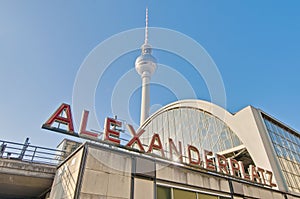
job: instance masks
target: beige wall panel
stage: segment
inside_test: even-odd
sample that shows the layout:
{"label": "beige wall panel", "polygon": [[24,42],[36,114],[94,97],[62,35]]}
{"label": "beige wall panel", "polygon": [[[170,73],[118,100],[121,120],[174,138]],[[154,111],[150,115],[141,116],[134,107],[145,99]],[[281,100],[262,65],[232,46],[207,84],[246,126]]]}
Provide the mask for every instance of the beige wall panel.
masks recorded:
{"label": "beige wall panel", "polygon": [[83,152],[83,148],[82,148],[62,165],[57,170],[50,195],[51,199],[63,198],[67,199],[71,199],[74,198],[77,181],[78,176],[80,168],[80,165],[82,157]]}
{"label": "beige wall panel", "polygon": [[203,180],[203,184],[204,186],[202,187],[210,189],[210,181],[208,176],[204,175],[202,178]]}
{"label": "beige wall panel", "polygon": [[189,172],[191,173],[187,173],[187,183],[190,185],[201,187],[204,187],[203,177],[200,175],[194,172]]}
{"label": "beige wall panel", "polygon": [[83,199],[107,199],[107,197],[106,196],[102,196],[91,194],[84,193],[80,193],[80,197],[78,198]]}
{"label": "beige wall panel", "polygon": [[156,177],[160,179],[171,180],[173,180],[173,169],[169,167],[165,167],[167,166],[157,164]]}
{"label": "beige wall panel", "polygon": [[156,175],[158,179],[161,179],[173,181],[180,183],[182,183],[186,184],[187,182],[187,170],[182,169],[178,167],[177,168],[172,166],[173,167],[168,167],[164,165],[157,164],[157,171]]}
{"label": "beige wall panel", "polygon": [[117,173],[121,175],[130,176],[131,176],[131,157],[128,155],[119,154],[115,152],[102,149],[97,149],[90,147],[88,149],[88,153],[86,165],[86,169],[96,170],[111,173]]}
{"label": "beige wall panel", "polygon": [[230,189],[228,181],[223,179],[219,179],[220,181],[220,190],[223,191],[230,193]]}
{"label": "beige wall panel", "polygon": [[288,199],[299,199],[300,197],[299,195],[299,197],[291,196],[287,196]]}
{"label": "beige wall panel", "polygon": [[254,187],[249,185],[243,185],[244,190],[244,194],[247,196],[255,197],[256,198],[260,198],[259,188]]}
{"label": "beige wall panel", "polygon": [[109,179],[109,175],[110,174],[99,171],[87,170],[85,170],[82,182],[81,192],[83,193],[99,195],[99,196],[101,195],[106,196],[108,188]]}
{"label": "beige wall panel", "polygon": [[145,175],[151,177],[155,177],[155,164],[153,160],[151,160],[140,158],[137,157],[136,160],[136,174],[140,174]]}
{"label": "beige wall panel", "polygon": [[82,183],[81,192],[85,194],[86,198],[89,195],[94,197],[98,195],[100,197],[101,196],[116,198],[130,198],[131,172],[131,159],[130,155],[115,153],[117,152],[105,150],[100,148],[96,149],[90,146],[88,149],[86,164]]}
{"label": "beige wall panel", "polygon": [[219,181],[219,180],[214,177],[210,177],[209,180],[209,184],[211,189],[216,190],[220,190]]}
{"label": "beige wall panel", "polygon": [[284,199],[284,195],[280,193],[274,192],[272,193],[272,197],[270,198],[275,199]]}
{"label": "beige wall panel", "polygon": [[154,185],[153,181],[141,179],[135,178],[134,187],[134,199],[154,199]]}
{"label": "beige wall panel", "polygon": [[233,181],[232,184],[234,193],[238,194],[242,194],[243,196],[244,192],[244,186],[243,188],[244,185],[240,183]]}
{"label": "beige wall panel", "polygon": [[261,189],[259,190],[260,194],[260,198],[272,198],[273,199],[273,197],[272,193],[268,190],[264,189]]}
{"label": "beige wall panel", "polygon": [[109,174],[109,177],[108,182],[109,180],[108,187],[107,196],[113,197],[124,198],[130,198],[131,178],[132,177],[116,175],[112,174]]}
{"label": "beige wall panel", "polygon": [[80,199],[129,199],[127,198],[112,197],[103,196],[100,196],[91,194],[81,193],[80,195]]}

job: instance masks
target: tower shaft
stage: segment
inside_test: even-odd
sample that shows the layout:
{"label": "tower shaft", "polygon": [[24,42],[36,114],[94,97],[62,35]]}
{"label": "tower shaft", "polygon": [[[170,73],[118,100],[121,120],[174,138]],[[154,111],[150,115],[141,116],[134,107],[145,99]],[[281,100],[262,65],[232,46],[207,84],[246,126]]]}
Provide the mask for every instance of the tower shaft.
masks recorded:
{"label": "tower shaft", "polygon": [[149,117],[150,101],[150,79],[151,79],[150,75],[146,72],[144,72],[142,76],[142,87],[141,104],[141,111],[140,120],[140,124],[141,126],[148,117]]}

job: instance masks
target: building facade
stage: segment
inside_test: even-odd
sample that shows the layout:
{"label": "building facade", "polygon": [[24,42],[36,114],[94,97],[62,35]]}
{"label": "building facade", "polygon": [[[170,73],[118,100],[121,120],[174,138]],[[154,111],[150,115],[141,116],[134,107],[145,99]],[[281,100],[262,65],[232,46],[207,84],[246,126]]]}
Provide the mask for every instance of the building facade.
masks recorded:
{"label": "building facade", "polygon": [[295,198],[300,198],[296,194],[288,193],[274,189],[268,188],[249,181],[231,177],[216,172],[212,172],[207,170],[178,164],[162,159],[155,158],[135,152],[104,145],[85,143],[62,164],[58,167],[51,191],[50,198],[140,198],[151,199],[155,198],[162,199],[191,199],[202,198],[206,199],[253,198],[272,198],[276,199]]}
{"label": "building facade", "polygon": [[85,143],[74,152],[58,167],[49,198],[147,198],[151,199],[204,198],[283,198],[300,198],[299,189],[300,182],[299,173],[299,133],[260,110],[249,106],[234,114],[229,113],[224,109],[209,102],[198,100],[183,100],[168,105],[160,109],[146,120],[140,128],[135,131],[131,126],[127,126],[132,136],[125,145],[118,141],[120,134],[113,133],[116,126],[112,125],[111,129],[106,127],[103,140],[96,143]]}

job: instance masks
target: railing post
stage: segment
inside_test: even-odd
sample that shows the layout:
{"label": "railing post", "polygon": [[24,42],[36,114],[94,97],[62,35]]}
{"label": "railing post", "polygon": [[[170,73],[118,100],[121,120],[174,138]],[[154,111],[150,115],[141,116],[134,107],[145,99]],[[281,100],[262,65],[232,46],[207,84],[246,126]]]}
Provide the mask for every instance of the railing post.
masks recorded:
{"label": "railing post", "polygon": [[21,151],[20,156],[19,154],[19,159],[22,160],[26,152],[26,150],[28,147],[30,143],[29,142],[29,138],[26,138],[25,142]]}
{"label": "railing post", "polygon": [[37,148],[38,147],[35,147],[32,157],[31,162],[33,162]]}
{"label": "railing post", "polygon": [[3,142],[0,147],[0,158],[2,158],[4,154],[6,146],[5,142]]}

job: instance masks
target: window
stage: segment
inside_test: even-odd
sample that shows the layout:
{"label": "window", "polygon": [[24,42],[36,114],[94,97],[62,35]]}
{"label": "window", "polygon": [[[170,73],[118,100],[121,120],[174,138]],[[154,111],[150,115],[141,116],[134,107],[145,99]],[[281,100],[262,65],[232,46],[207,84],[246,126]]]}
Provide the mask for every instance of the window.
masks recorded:
{"label": "window", "polygon": [[279,123],[264,115],[263,115],[265,123],[276,153],[278,159],[280,163],[281,168],[287,184],[289,188],[289,190],[294,191],[299,191],[300,185],[297,180],[300,176],[299,170],[300,166],[300,146],[299,142],[300,138],[299,134]]}
{"label": "window", "polygon": [[157,186],[157,199],[230,199],[230,197],[218,196],[208,194],[204,193],[200,193],[193,191],[185,190],[176,188],[172,188],[161,186]]}
{"label": "window", "polygon": [[218,196],[209,195],[200,193],[198,193],[198,199],[218,199]]}
{"label": "window", "polygon": [[171,199],[171,189],[167,187],[157,186],[157,199]]}
{"label": "window", "polygon": [[174,199],[197,199],[196,192],[189,191],[177,189],[173,189],[173,193]]}

